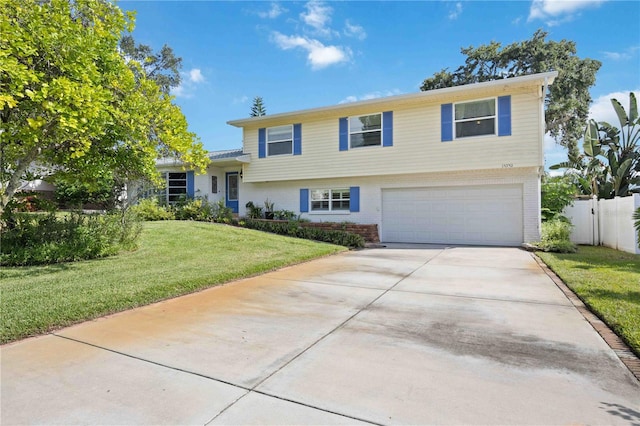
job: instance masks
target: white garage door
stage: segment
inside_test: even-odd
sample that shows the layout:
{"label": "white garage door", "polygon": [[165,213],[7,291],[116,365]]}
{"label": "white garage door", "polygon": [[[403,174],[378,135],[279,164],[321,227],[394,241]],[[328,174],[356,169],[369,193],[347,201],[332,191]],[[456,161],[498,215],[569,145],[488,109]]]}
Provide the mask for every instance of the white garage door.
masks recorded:
{"label": "white garage door", "polygon": [[523,212],[522,187],[518,185],[493,185],[483,186],[386,189],[382,190],[382,241],[387,242],[462,244],[483,245],[520,245],[523,241]]}

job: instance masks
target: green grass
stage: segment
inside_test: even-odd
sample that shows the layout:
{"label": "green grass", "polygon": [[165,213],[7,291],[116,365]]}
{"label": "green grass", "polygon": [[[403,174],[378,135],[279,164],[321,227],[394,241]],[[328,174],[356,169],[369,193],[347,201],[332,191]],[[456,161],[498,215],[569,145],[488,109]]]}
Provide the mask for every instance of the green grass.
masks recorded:
{"label": "green grass", "polygon": [[538,253],[539,257],[583,300],[585,304],[631,347],[634,352],[640,356],[640,255],[635,255],[603,247],[580,246],[577,253],[571,254],[547,253]]}
{"label": "green grass", "polygon": [[344,250],[343,247],[286,237],[223,225],[195,222],[145,222],[138,250],[103,259],[43,266],[7,268],[0,269],[0,344],[30,336],[44,333],[75,323],[192,292],[242,277],[250,276],[291,264]]}

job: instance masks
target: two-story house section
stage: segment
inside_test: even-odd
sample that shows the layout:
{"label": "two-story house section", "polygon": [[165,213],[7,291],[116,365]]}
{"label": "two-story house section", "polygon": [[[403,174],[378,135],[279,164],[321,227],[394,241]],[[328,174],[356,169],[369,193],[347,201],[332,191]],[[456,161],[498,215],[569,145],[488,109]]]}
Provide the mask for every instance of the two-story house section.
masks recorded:
{"label": "two-story house section", "polygon": [[461,86],[324,107],[229,121],[229,124],[243,129],[243,163],[237,162],[238,191],[234,193],[242,216],[247,200],[259,204],[267,198],[275,203],[275,208],[291,210],[312,221],[352,222],[378,225],[382,242],[500,245],[517,245],[539,239],[540,225],[540,176],[543,171],[544,99],[547,88],[557,75],[556,71]]}

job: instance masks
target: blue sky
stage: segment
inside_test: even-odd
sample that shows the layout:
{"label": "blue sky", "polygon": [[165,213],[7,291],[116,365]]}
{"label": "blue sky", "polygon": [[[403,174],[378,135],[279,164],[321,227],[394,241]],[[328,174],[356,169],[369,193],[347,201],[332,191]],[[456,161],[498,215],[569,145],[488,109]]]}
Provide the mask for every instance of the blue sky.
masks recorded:
{"label": "blue sky", "polygon": [[[487,43],[493,40],[506,44],[527,39],[539,28],[546,30],[552,40],[570,39],[576,42],[579,56],[597,59],[603,63],[591,92],[594,102],[591,110],[597,119],[615,120],[608,98],[616,95],[627,107],[629,91],[640,92],[640,1],[534,0],[530,1],[397,1],[377,2],[361,1],[327,2],[257,1],[122,1],[118,3],[122,10],[137,10],[135,40],[159,50],[166,43],[183,59],[183,84],[173,92],[187,119],[191,130],[198,134],[208,151],[241,147],[242,131],[226,124],[228,120],[248,117],[254,96],[261,96],[269,114],[418,91],[422,81],[443,68],[454,69],[464,62],[460,47]],[[548,139],[545,150],[547,165],[566,159],[563,151]]]}

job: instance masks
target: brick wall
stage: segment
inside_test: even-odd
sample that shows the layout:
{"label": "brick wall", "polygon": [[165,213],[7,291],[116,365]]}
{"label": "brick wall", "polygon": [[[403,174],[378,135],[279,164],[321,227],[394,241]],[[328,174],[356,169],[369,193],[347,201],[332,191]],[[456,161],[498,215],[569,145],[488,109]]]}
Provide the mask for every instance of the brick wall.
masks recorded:
{"label": "brick wall", "polygon": [[377,224],[360,224],[350,223],[320,222],[303,222],[300,226],[319,228],[327,230],[339,230],[357,234],[363,237],[367,243],[379,243],[379,237],[378,228]]}

